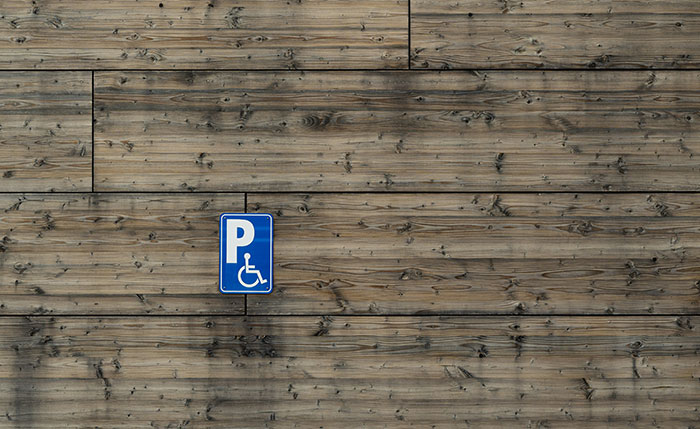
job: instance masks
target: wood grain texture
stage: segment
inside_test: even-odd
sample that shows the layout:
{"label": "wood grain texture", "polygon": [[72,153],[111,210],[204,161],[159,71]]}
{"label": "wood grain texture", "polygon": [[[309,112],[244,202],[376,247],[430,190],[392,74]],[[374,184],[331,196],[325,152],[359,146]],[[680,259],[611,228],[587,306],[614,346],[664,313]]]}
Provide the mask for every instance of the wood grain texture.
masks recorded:
{"label": "wood grain texture", "polygon": [[700,31],[700,3],[693,0],[664,1],[660,0],[617,1],[577,0],[527,0],[523,1],[501,0],[411,0],[411,64],[413,68],[449,69],[456,68],[579,68],[583,69],[696,68],[700,65],[700,54],[697,36]]}
{"label": "wood grain texture", "polygon": [[275,215],[275,283],[272,295],[248,297],[248,314],[530,314],[697,314],[700,309],[700,196],[695,194],[362,194],[248,194],[248,212],[265,212]]}
{"label": "wood grain texture", "polygon": [[[0,0],[0,428],[108,427],[113,428],[305,428],[682,427],[700,426],[700,125],[700,2],[693,0],[351,0],[95,0]],[[221,295],[218,288],[219,214],[244,211],[274,215],[274,292],[270,295]]]}
{"label": "wood grain texture", "polygon": [[198,194],[185,196],[158,194],[29,194],[25,195],[0,195],[0,315],[19,314],[243,314],[243,296],[221,296],[218,289],[218,215],[225,211],[243,211],[244,198],[242,194],[219,195]]}
{"label": "wood grain texture", "polygon": [[[80,72],[39,73],[0,72],[0,192],[61,191],[90,191],[92,184],[92,174],[91,73]],[[6,53],[0,49],[0,58]]]}
{"label": "wood grain texture", "polygon": [[276,1],[272,0],[149,0],[98,0],[87,3],[49,0],[33,3],[23,0],[3,0],[0,10],[0,68],[81,69],[187,69],[350,68],[406,68],[408,64],[408,0],[354,0],[350,2],[335,0]]}
{"label": "wood grain texture", "polygon": [[700,151],[700,72],[531,72],[382,72],[234,73],[160,72],[154,73],[96,72],[95,176],[97,190],[266,191],[531,191],[535,190],[608,191],[700,191],[700,168],[694,154]]}
{"label": "wood grain texture", "polygon": [[427,427],[487,427],[502,426],[545,427],[573,426],[619,428],[633,426],[686,427],[697,424],[700,396],[700,342],[698,317],[591,317],[587,318],[499,317],[482,318],[436,317],[338,317],[250,318],[196,317],[84,318],[48,317],[0,318],[0,413],[4,427],[202,427]]}

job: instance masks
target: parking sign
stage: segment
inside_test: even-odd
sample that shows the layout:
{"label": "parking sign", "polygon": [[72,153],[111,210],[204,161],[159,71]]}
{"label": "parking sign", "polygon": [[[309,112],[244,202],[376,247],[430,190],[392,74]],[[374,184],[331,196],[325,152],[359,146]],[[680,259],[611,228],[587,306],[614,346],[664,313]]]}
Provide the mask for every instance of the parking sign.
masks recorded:
{"label": "parking sign", "polygon": [[221,293],[266,294],[272,292],[273,274],[273,221],[271,215],[257,213],[253,214],[223,213],[220,218],[220,273],[219,284]]}

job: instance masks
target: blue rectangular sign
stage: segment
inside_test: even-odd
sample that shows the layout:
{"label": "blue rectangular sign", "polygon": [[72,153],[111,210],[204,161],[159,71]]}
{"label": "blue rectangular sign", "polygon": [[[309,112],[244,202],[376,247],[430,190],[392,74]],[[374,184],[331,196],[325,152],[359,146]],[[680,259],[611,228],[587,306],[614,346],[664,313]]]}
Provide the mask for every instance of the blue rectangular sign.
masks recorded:
{"label": "blue rectangular sign", "polygon": [[220,216],[220,272],[219,285],[221,293],[264,294],[272,292],[273,276],[273,220],[271,215],[258,213],[253,214],[225,213]]}

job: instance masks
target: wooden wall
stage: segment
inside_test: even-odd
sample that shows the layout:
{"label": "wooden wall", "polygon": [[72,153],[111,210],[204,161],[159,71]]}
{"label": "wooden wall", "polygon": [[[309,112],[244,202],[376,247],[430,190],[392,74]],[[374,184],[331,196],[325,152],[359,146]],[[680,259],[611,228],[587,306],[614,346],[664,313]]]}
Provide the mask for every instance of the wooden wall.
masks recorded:
{"label": "wooden wall", "polygon": [[[700,3],[694,0],[591,1],[509,0],[239,0],[3,0],[0,4],[0,427],[179,427],[436,427],[700,427]],[[225,211],[270,212],[275,218],[275,292],[266,296],[222,296],[218,291],[218,215]]]}

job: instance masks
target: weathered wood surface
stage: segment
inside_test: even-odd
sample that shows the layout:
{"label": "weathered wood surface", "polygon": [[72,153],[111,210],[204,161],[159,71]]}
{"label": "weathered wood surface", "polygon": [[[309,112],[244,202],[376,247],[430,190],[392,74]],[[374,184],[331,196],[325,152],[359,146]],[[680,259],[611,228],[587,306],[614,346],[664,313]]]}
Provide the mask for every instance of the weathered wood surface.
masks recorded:
{"label": "weathered wood surface", "polygon": [[[0,192],[37,191],[90,191],[92,184],[92,173],[91,74],[83,72],[37,73],[0,72]],[[6,53],[0,49],[0,59]]]}
{"label": "weathered wood surface", "polygon": [[[0,159],[0,428],[96,427],[314,427],[323,428],[486,427],[694,427],[700,425],[700,206],[700,95],[700,3],[695,1],[493,0],[300,0],[98,0],[93,2],[0,0]],[[218,218],[221,212],[268,212],[275,216],[275,286],[271,296],[222,296],[218,289]]]}
{"label": "weathered wood surface", "polygon": [[[249,194],[248,210],[275,214],[275,289],[271,296],[249,296],[250,314],[479,314],[488,313],[511,314],[696,314],[700,308],[699,244],[700,197],[693,194],[620,195],[572,194],[340,194]],[[243,297],[218,296],[218,213],[243,210],[243,196],[239,194],[34,194],[1,196],[0,314],[199,314],[237,314],[242,311]]]}
{"label": "weathered wood surface", "polygon": [[700,151],[700,72],[459,72],[315,72],[303,73],[96,72],[95,176],[97,190],[304,191],[501,191],[518,190],[625,191],[700,190],[700,170],[694,154]]}
{"label": "weathered wood surface", "polygon": [[0,69],[126,69],[130,68],[185,69],[347,68],[408,68],[408,0],[354,0],[350,3],[340,0],[275,1],[271,0],[162,0],[98,0],[87,2],[48,0],[33,3],[25,0],[3,0],[0,9]]}
{"label": "weathered wood surface", "polygon": [[20,314],[243,314],[244,298],[240,296],[221,296],[218,289],[218,215],[225,211],[242,211],[244,202],[243,194],[214,195],[202,194],[181,196],[161,194],[38,194],[16,195],[0,195],[0,315]]}
{"label": "weathered wood surface", "polygon": [[411,0],[411,67],[416,68],[447,69],[452,68],[578,68],[585,69],[612,68],[623,69],[646,68],[696,68],[700,66],[700,45],[696,42],[700,31],[700,3],[694,0],[599,1],[595,0],[529,0],[521,1],[499,0]]}
{"label": "weathered wood surface", "polygon": [[272,295],[248,296],[248,314],[485,314],[697,314],[700,310],[700,194],[475,194],[248,194],[248,212],[265,212],[275,215],[275,283]]}
{"label": "weathered wood surface", "polygon": [[482,427],[506,426],[553,427],[573,425],[585,427],[657,426],[662,427],[691,427],[697,423],[700,398],[700,319],[696,317],[497,317],[475,318],[447,317],[336,317],[251,318],[198,317],[78,318],[0,318],[0,413],[4,427],[106,426],[111,427],[313,427]]}

